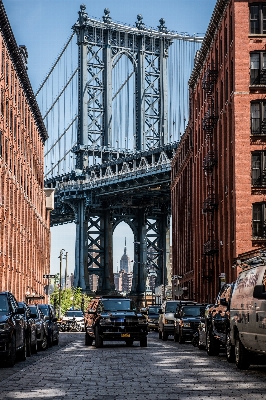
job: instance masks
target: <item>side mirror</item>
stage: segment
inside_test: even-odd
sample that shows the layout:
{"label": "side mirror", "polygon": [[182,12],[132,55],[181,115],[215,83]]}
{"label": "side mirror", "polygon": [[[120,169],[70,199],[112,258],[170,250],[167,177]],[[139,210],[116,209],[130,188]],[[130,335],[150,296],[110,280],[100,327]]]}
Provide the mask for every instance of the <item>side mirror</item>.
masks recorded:
{"label": "side mirror", "polygon": [[44,316],[44,320],[47,321],[49,321],[50,317],[49,319],[49,316]]}
{"label": "side mirror", "polygon": [[87,312],[88,314],[95,315],[96,314],[96,310],[90,309],[88,309]]}
{"label": "side mirror", "polygon": [[253,296],[254,298],[261,299],[266,299],[266,297],[265,286],[263,285],[257,285],[254,287]]}
{"label": "side mirror", "polygon": [[18,307],[16,310],[16,314],[23,315],[24,315],[24,311],[25,312],[23,307]]}

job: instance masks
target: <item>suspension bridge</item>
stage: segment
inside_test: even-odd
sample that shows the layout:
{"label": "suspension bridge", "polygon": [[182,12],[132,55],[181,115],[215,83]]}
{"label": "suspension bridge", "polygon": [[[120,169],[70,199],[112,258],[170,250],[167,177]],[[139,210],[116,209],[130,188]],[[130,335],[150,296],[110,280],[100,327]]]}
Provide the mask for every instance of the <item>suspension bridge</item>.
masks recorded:
{"label": "suspension bridge", "polygon": [[81,5],[77,22],[72,26],[72,33],[36,93],[37,98],[49,136],[45,150],[45,187],[55,188],[55,208],[51,214],[51,226],[76,222],[76,239],[74,284],[90,294],[90,276],[98,275],[98,293],[107,293],[113,290],[113,232],[121,221],[126,222],[133,231],[135,247],[134,254],[132,294],[138,296],[144,294],[147,271],[152,270],[156,272],[156,286],[167,284],[170,247],[170,237],[169,233],[171,212],[170,183],[171,161],[179,144],[180,134],[184,132],[188,115],[188,89],[187,84],[197,50],[201,47],[202,37],[168,31],[164,19],[160,19],[157,29],[146,27],[142,16],[138,14],[135,26],[126,25],[112,21],[109,9],[105,9],[101,21],[87,16],[86,7]]}

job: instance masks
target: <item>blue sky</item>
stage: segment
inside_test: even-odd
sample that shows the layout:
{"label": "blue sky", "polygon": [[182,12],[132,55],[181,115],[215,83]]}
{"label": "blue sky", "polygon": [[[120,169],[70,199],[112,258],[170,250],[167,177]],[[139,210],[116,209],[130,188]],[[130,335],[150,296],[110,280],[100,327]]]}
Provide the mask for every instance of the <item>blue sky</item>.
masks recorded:
{"label": "blue sky", "polygon": [[[71,33],[71,28],[77,19],[80,4],[85,3],[88,16],[101,19],[104,14],[104,8],[109,8],[113,21],[131,25],[135,25],[138,14],[142,14],[144,23],[149,27],[157,28],[160,18],[164,18],[168,29],[179,33],[186,32],[191,35],[195,34],[204,35],[217,0],[99,0],[95,1],[85,0],[3,0],[4,5],[15,37],[18,45],[25,45],[28,50],[28,73],[34,91],[38,88]],[[75,240],[75,224],[56,227],[51,229],[52,236],[51,255],[51,273],[59,272],[59,253],[62,248],[68,251],[68,264],[70,273],[74,271]],[[127,237],[128,255],[133,258],[133,235],[127,225],[121,223],[114,233],[114,270],[122,255],[124,248],[124,238]]]}

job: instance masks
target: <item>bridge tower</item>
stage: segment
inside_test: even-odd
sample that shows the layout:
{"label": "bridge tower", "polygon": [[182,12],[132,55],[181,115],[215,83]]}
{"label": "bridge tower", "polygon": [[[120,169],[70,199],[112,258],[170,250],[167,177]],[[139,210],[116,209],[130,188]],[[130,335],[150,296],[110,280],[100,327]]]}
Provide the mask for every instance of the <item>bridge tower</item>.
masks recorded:
{"label": "bridge tower", "polygon": [[[79,103],[77,143],[73,150],[76,158],[75,175],[85,179],[89,174],[91,178],[98,165],[106,165],[105,176],[114,174],[111,166],[126,168],[130,165],[134,168],[138,156],[140,160],[140,167],[147,162],[146,155],[154,164],[156,150],[159,155],[158,166],[166,155],[161,152],[169,141],[167,129],[168,123],[168,110],[167,65],[168,49],[172,42],[172,36],[167,31],[164,20],[160,20],[158,31],[146,28],[141,15],[137,15],[136,27],[121,25],[112,21],[109,10],[104,10],[103,22],[89,18],[85,6],[81,4],[78,20],[73,27],[77,37],[79,63],[78,67]],[[168,283],[166,267],[169,259],[169,230],[170,200],[169,177],[168,182],[169,197],[165,199],[160,185],[150,188],[148,173],[142,184],[143,197],[139,195],[134,201],[134,195],[127,193],[127,183],[121,188],[118,181],[115,204],[102,187],[102,192],[95,197],[91,191],[84,191],[82,195],[63,200],[75,211],[76,233],[76,260],[74,285],[80,287],[85,291],[90,292],[90,274],[99,275],[99,292],[105,293],[113,290],[113,259],[112,238],[115,227],[122,221],[127,222],[133,231],[135,246],[132,294],[141,295],[145,290],[147,269],[154,267],[157,272],[157,285]],[[128,118],[128,129],[120,131],[119,121],[114,123],[115,113],[119,110],[123,119],[123,101],[117,99],[126,87],[129,87],[126,101],[131,102],[133,111]],[[128,62],[132,69],[117,83],[124,67]],[[151,188],[149,197],[146,193]],[[153,182],[157,179],[155,175]]]}

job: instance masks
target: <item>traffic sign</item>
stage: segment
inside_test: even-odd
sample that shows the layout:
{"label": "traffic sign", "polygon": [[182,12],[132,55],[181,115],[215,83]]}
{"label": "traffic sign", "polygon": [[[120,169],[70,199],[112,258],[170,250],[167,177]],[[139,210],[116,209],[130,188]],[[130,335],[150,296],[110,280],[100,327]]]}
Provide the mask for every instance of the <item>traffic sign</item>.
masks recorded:
{"label": "traffic sign", "polygon": [[51,278],[55,278],[55,275],[48,274],[44,274],[43,277],[44,278],[49,278],[47,279]]}

